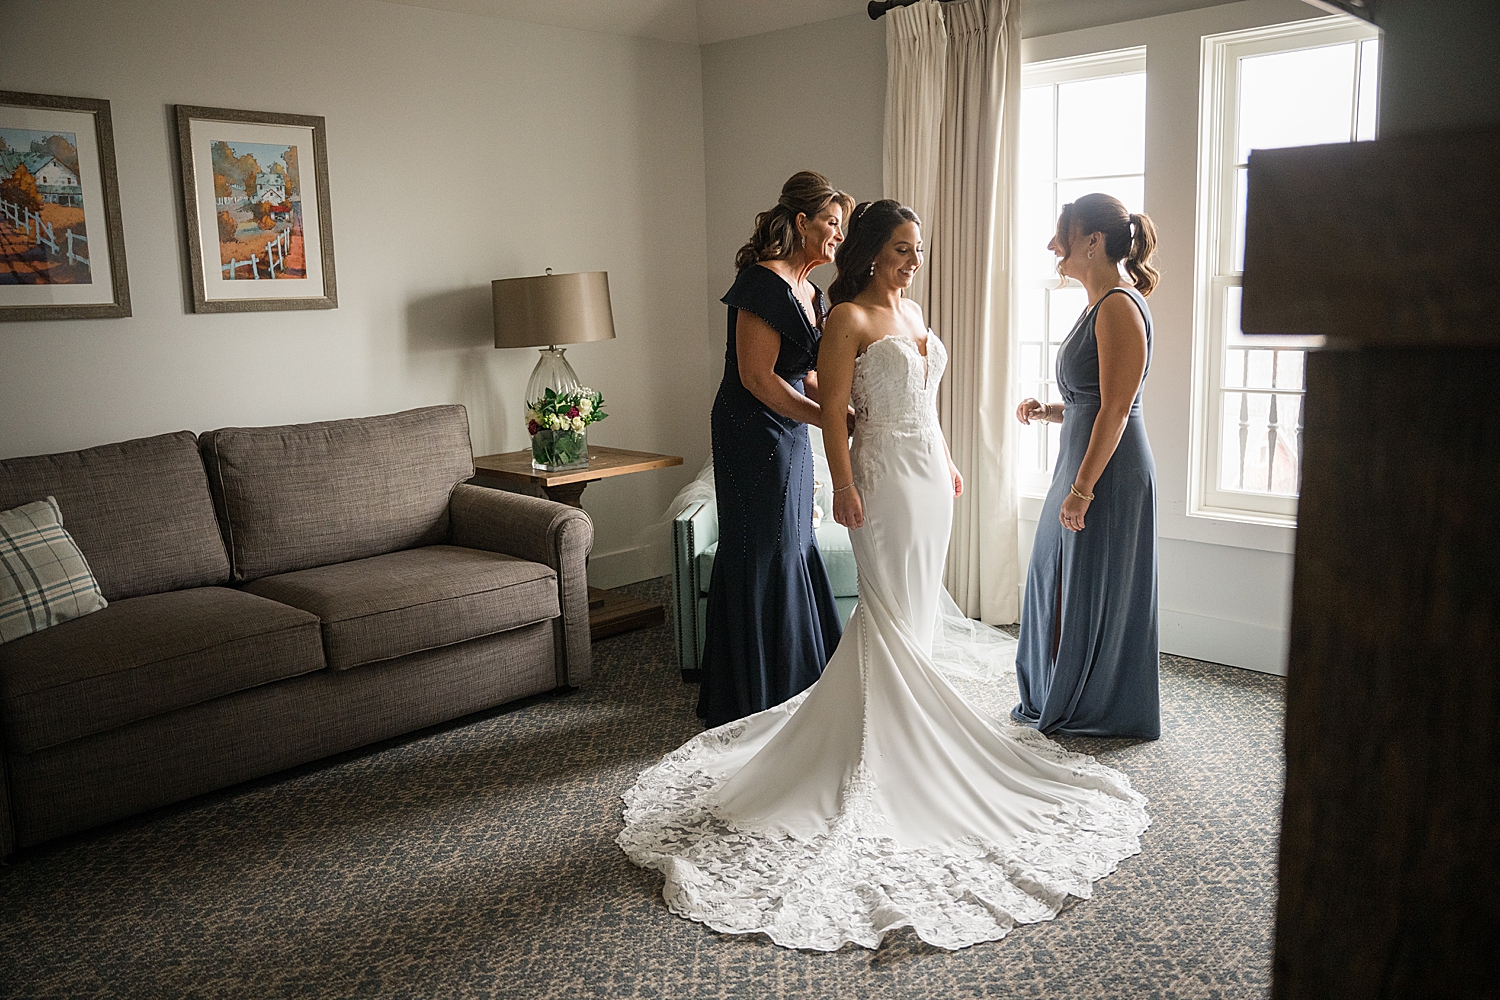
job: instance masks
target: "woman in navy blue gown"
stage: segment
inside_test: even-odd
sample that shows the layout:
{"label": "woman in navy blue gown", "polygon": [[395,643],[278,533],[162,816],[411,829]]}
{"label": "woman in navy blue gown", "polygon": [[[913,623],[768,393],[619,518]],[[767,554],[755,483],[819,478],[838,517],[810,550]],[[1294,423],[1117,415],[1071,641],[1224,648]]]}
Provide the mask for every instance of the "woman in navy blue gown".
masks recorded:
{"label": "woman in navy blue gown", "polygon": [[813,464],[807,426],[821,420],[814,369],[826,306],[822,292],[807,279],[811,269],[833,259],[852,200],[814,172],[800,172],[787,181],[776,206],[758,215],[751,240],[736,255],[738,277],[722,300],[728,307],[728,338],[723,379],[712,410],[711,426],[719,536],[709,589],[698,714],[712,727],[767,709],[801,692],[817,680],[842,635],[837,607],[812,529]]}
{"label": "woman in navy blue gown", "polygon": [[1061,422],[1061,443],[1052,484],[1040,516],[1028,572],[1016,662],[1021,699],[1012,716],[1049,734],[1158,738],[1159,734],[1156,478],[1141,406],[1141,392],[1152,354],[1152,320],[1144,296],[1156,285],[1157,273],[1150,263],[1156,241],[1153,223],[1106,194],[1090,194],[1064,206],[1050,248],[1059,257],[1058,272],[1084,284],[1090,304],[1059,348],[1056,379],[1063,402],[1046,404],[1027,397],[1016,410],[1020,422]]}

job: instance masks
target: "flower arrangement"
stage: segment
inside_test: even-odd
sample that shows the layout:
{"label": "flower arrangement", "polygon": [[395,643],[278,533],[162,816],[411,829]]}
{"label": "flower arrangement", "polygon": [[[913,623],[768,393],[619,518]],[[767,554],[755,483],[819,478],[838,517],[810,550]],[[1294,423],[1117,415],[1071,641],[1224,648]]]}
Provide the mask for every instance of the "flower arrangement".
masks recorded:
{"label": "flower arrangement", "polygon": [[589,388],[558,391],[547,387],[541,398],[528,402],[527,429],[532,438],[532,463],[535,468],[553,470],[587,466],[586,427],[606,418],[602,394]]}

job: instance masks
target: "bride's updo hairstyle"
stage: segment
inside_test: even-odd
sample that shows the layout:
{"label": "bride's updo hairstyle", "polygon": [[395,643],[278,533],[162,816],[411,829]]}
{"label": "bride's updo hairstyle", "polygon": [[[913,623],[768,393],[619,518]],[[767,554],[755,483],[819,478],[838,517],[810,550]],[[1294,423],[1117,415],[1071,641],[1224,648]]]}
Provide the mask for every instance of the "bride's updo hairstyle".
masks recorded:
{"label": "bride's updo hairstyle", "polygon": [[754,231],[749,241],[740,248],[735,257],[735,266],[737,271],[762,261],[788,259],[798,247],[797,216],[802,213],[810,220],[835,200],[842,205],[846,219],[854,203],[852,197],[832,187],[824,175],[811,171],[800,171],[785,182],[776,206],[756,215]]}
{"label": "bride's updo hairstyle", "polygon": [[1103,235],[1105,256],[1112,263],[1125,262],[1125,269],[1135,287],[1144,295],[1149,295],[1159,281],[1159,273],[1151,264],[1157,241],[1154,225],[1147,215],[1129,213],[1118,199],[1106,194],[1090,193],[1064,206],[1059,217],[1057,235],[1065,251],[1064,260],[1072,255],[1070,244],[1075,236],[1086,236],[1097,231]]}
{"label": "bride's updo hairstyle", "polygon": [[872,278],[872,266],[897,227],[909,221],[921,227],[921,221],[913,210],[891,198],[877,201],[860,203],[851,214],[844,241],[836,251],[837,275],[828,289],[832,304],[852,300],[866,288]]}

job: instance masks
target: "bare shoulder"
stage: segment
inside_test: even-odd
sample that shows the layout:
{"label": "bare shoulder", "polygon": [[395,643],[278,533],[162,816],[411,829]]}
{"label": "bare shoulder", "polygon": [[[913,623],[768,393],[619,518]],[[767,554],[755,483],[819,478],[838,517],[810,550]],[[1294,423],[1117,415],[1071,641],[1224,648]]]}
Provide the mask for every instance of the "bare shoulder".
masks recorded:
{"label": "bare shoulder", "polygon": [[857,343],[862,342],[869,328],[870,318],[868,309],[851,301],[847,301],[835,305],[829,312],[825,322],[824,331],[824,338],[848,339]]}
{"label": "bare shoulder", "polygon": [[1111,294],[1105,296],[1099,306],[1096,328],[1096,333],[1103,332],[1107,335],[1114,334],[1134,334],[1144,338],[1146,330],[1144,317],[1141,310],[1130,294]]}

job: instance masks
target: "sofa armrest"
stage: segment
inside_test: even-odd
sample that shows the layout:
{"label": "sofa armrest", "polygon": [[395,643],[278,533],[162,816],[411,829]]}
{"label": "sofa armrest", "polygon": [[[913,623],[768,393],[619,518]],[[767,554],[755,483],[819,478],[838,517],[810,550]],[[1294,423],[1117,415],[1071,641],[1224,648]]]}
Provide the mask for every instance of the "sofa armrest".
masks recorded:
{"label": "sofa armrest", "polygon": [[547,565],[557,573],[562,614],[558,636],[558,685],[578,686],[591,675],[591,649],[586,562],[593,543],[592,521],[582,510],[549,500],[460,483],[450,497],[451,541],[455,545],[497,552]]}
{"label": "sofa armrest", "polygon": [[688,678],[688,672],[699,670],[698,653],[701,646],[697,611],[698,597],[709,581],[699,580],[697,556],[719,539],[715,505],[704,502],[690,504],[672,522],[674,639],[680,668]]}

